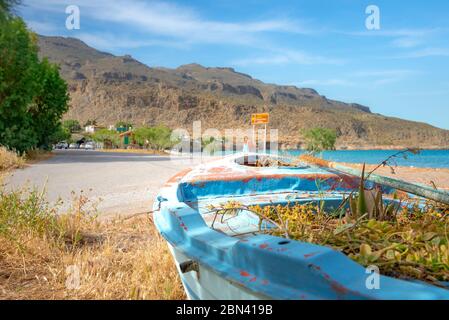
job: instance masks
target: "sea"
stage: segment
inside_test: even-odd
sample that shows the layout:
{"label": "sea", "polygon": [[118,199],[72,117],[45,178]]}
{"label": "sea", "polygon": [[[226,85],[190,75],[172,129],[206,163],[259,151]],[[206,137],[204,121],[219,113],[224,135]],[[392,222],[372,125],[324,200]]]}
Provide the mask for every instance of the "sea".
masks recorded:
{"label": "sea", "polygon": [[[327,160],[339,162],[357,163],[378,164],[380,163],[390,156],[398,152],[397,150],[337,150],[335,151],[325,151],[318,155]],[[423,168],[449,168],[449,150],[422,150],[417,154],[407,153],[407,158],[402,157],[394,158],[391,163],[395,165]],[[289,155],[296,156],[305,153],[303,150],[288,150],[282,152]]]}

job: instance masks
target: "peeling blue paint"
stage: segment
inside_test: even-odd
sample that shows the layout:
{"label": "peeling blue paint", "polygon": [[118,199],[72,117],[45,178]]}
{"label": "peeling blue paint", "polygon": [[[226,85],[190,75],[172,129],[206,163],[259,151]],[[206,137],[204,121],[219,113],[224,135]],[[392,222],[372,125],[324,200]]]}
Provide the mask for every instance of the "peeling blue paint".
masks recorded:
{"label": "peeling blue paint", "polygon": [[[199,275],[192,272],[180,275],[189,296],[196,299],[391,299],[449,299],[449,290],[414,281],[407,281],[384,276],[380,276],[380,289],[370,290],[365,286],[368,275],[363,267],[339,252],[327,247],[285,239],[264,234],[250,234],[235,236],[211,228],[205,216],[205,208],[208,204],[225,202],[232,198],[247,204],[287,203],[291,201],[339,201],[345,192],[351,191],[342,185],[331,189],[332,183],[326,183],[323,189],[318,190],[317,184],[311,177],[331,173],[311,168],[299,170],[288,170],[280,168],[261,168],[256,177],[248,180],[247,176],[257,172],[257,168],[248,169],[235,163],[235,155],[216,162],[201,166],[188,173],[177,183],[169,184],[161,190],[159,196],[168,200],[161,203],[161,210],[154,213],[154,221],[158,229],[173,249],[178,264],[180,259],[190,259],[198,262],[200,266]],[[242,226],[242,231],[251,218],[243,215],[232,222],[235,227]],[[225,173],[217,175],[215,168],[226,168]],[[323,191],[325,196],[318,196]]]}

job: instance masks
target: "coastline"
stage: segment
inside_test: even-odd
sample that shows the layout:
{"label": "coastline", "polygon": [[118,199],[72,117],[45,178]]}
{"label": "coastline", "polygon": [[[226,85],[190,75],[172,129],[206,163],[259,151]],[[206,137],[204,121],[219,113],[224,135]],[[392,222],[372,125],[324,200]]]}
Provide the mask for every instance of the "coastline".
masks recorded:
{"label": "coastline", "polygon": [[[342,150],[324,151],[318,154],[318,157],[331,161],[343,163],[365,163],[373,165],[379,164],[388,159],[394,164],[398,166],[417,168],[442,168],[449,169],[449,150],[439,150],[421,149],[419,153],[413,154],[403,149],[399,150],[370,150]],[[283,155],[296,157],[306,153],[304,150],[290,150],[281,152]]]}
{"label": "coastline", "polygon": [[437,146],[416,147],[396,146],[337,146],[336,149],[338,151],[346,151],[344,150],[353,151],[361,150],[366,151],[370,150],[383,151],[399,151],[408,149],[413,148],[421,150],[449,150],[449,146],[445,147]]}
{"label": "coastline", "polygon": [[[449,191],[449,169],[445,168],[421,168],[415,167],[397,166],[393,166],[394,174],[389,167],[380,167],[376,172],[377,174],[386,176],[414,183],[425,185],[431,187],[438,187],[436,188]],[[363,164],[355,163],[342,163],[341,164],[362,170]],[[366,169],[368,172],[374,169],[378,165],[366,165]]]}
{"label": "coastline", "polygon": [[[382,151],[399,151],[408,149],[413,148],[421,150],[449,150],[449,146],[424,146],[419,147],[401,146],[396,146],[374,145],[375,146],[369,145],[364,146],[356,145],[337,145],[334,151],[367,151],[371,150]],[[279,150],[283,151],[296,150],[307,151],[304,147],[299,146],[297,147],[291,144],[285,143],[279,143]]]}

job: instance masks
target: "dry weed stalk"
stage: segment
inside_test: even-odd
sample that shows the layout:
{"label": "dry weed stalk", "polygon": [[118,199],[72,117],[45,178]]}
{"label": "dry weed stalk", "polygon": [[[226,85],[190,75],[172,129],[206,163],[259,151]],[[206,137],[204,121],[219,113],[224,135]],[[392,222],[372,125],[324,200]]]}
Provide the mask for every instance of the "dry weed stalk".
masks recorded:
{"label": "dry weed stalk", "polygon": [[[92,212],[83,211],[89,202],[80,196],[78,205],[73,206],[76,210],[64,215],[56,215],[56,209],[47,203],[38,191],[24,192],[19,191],[6,193],[1,191],[0,199],[0,299],[181,299],[185,297],[177,272],[165,242],[158,233],[148,216],[139,216],[127,220],[99,221]],[[79,279],[70,279],[78,275]]]}

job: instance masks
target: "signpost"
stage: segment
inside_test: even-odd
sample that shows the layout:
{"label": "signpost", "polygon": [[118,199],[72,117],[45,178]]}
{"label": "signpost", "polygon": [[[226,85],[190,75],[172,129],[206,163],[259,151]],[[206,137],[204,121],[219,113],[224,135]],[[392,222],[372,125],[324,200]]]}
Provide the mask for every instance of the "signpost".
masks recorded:
{"label": "signpost", "polygon": [[253,125],[260,124],[265,124],[265,125],[269,123],[269,113],[257,113],[251,115],[251,122]]}
{"label": "signpost", "polygon": [[264,131],[263,150],[264,154],[266,151],[267,131],[267,125],[269,122],[269,113],[256,113],[251,115],[251,123],[253,126],[253,143],[255,143],[255,129],[256,125],[264,124]]}

